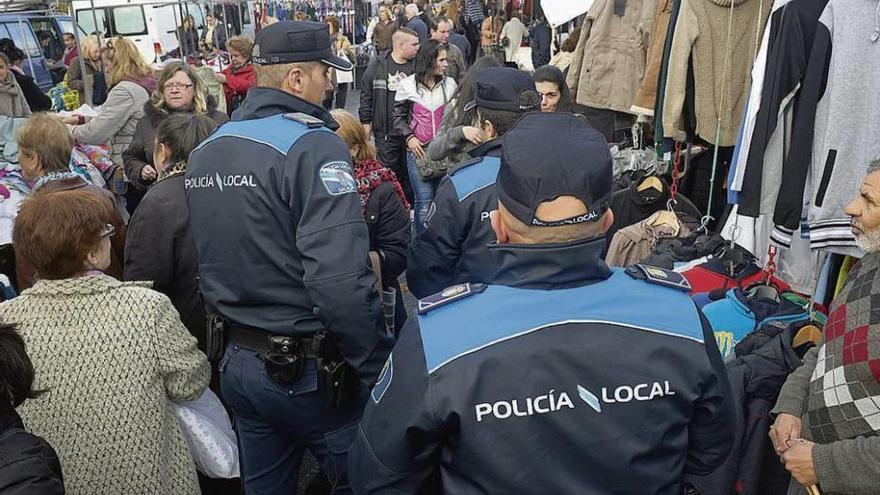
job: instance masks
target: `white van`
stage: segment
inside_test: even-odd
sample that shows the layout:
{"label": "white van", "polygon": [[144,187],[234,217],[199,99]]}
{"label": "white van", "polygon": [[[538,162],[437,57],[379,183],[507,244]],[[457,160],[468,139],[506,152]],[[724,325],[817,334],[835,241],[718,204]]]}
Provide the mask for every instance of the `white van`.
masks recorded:
{"label": "white van", "polygon": [[[205,11],[202,6],[194,1],[162,2],[149,0],[73,0],[73,6],[77,23],[85,33],[102,32],[104,37],[123,36],[134,43],[147,61],[151,63],[159,62],[160,57],[179,47],[176,31],[182,24],[186,15],[192,15],[195,21],[197,31],[201,36],[205,23]],[[236,6],[240,14],[242,34],[253,37],[254,31],[250,11],[252,1],[229,4]],[[231,18],[227,23],[227,31],[232,35],[236,30]]]}

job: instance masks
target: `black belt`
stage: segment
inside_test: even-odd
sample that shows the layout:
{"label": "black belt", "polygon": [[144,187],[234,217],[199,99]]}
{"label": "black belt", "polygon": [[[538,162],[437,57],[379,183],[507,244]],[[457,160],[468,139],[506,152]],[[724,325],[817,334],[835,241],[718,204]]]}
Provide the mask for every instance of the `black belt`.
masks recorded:
{"label": "black belt", "polygon": [[268,332],[250,327],[242,326],[228,322],[224,322],[228,332],[229,343],[247,348],[265,354],[271,350],[270,338],[275,337],[287,337],[291,338],[299,344],[299,349],[301,349],[305,358],[320,358],[315,347],[316,342],[311,336],[307,337],[303,337],[283,335],[275,335]]}

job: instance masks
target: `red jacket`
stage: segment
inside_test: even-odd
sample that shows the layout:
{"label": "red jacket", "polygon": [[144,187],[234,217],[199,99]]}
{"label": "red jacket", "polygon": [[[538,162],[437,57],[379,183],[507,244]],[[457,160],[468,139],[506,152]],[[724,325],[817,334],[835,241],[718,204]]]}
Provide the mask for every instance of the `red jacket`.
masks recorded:
{"label": "red jacket", "polygon": [[246,96],[249,89],[256,86],[256,79],[252,63],[247,63],[246,65],[235,71],[231,65],[222,71],[226,78],[226,82],[224,88],[227,106],[227,111],[231,113],[233,106],[233,99],[239,95],[242,99]]}
{"label": "red jacket", "polygon": [[63,64],[65,67],[69,67],[71,62],[74,58],[78,56],[78,47],[74,46],[71,50],[65,53],[63,57]]}

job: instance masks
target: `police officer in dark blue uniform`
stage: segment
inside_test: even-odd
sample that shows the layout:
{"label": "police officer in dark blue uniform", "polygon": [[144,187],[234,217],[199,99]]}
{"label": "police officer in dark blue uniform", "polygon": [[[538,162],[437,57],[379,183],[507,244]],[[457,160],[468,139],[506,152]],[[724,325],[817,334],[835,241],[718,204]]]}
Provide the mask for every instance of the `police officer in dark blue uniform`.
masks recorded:
{"label": "police officer in dark blue uniform", "polygon": [[327,69],[352,70],[350,63],[335,56],[327,25],[308,22],[280,22],[259,31],[253,53],[257,83],[230,122],[221,127],[191,154],[185,181],[194,239],[199,259],[200,288],[207,304],[218,313],[229,340],[220,368],[222,392],[235,417],[241,449],[242,475],[248,495],[295,493],[298,471],[304,448],[311,449],[340,493],[347,492],[347,456],[364,400],[391,348],[382,330],[378,301],[373,286],[375,278],[368,266],[368,231],[362,215],[349,150],[333,130],[338,126],[320,105],[331,86]]}
{"label": "police officer in dark blue uniform", "polygon": [[413,240],[408,253],[407,268],[407,282],[410,290],[417,297],[424,297],[456,283],[489,281],[494,270],[486,245],[495,238],[490,225],[490,213],[498,206],[494,183],[499,169],[501,149],[500,138],[523,114],[540,108],[541,99],[530,76],[524,71],[505,67],[484,69],[477,74],[474,104],[477,108],[478,119],[484,134],[491,139],[470,152],[474,159],[461,165],[442,181],[437,190],[429,215],[426,230]]}
{"label": "police officer in dark blue uniform", "polygon": [[733,444],[734,419],[726,375],[710,326],[689,297],[687,280],[673,272],[638,265],[629,271],[611,269],[601,260],[605,233],[614,219],[607,207],[612,188],[611,158],[604,138],[577,116],[563,113],[529,113],[504,136],[497,184],[499,204],[491,223],[499,241],[489,246],[497,267],[494,285],[468,284],[452,287],[420,302],[420,315],[408,322],[369,399],[351,456],[350,475],[355,493],[546,494],[606,495],[611,494],[682,495],[684,474],[708,474],[724,461]]}

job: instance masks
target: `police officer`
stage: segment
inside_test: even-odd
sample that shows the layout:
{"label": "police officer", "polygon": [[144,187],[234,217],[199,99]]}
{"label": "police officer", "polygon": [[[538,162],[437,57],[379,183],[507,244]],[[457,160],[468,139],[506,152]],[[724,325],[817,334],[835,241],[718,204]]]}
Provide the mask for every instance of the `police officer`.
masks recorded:
{"label": "police officer", "polygon": [[294,493],[304,445],[317,456],[340,494],[346,490],[346,453],[354,436],[361,406],[356,393],[373,384],[391,347],[382,330],[378,301],[373,289],[374,277],[368,266],[368,231],[362,215],[348,149],[333,130],[338,126],[320,106],[329,88],[328,67],[348,71],[352,65],[334,55],[327,25],[310,22],[280,22],[259,31],[253,51],[257,85],[231,119],[191,154],[185,181],[194,239],[198,253],[201,291],[208,305],[220,314],[230,343],[220,364],[222,392],[234,414],[241,447],[242,475],[248,495]]}
{"label": "police officer", "polygon": [[524,71],[506,67],[484,69],[477,74],[474,104],[477,110],[478,120],[487,141],[470,152],[474,159],[461,165],[439,184],[428,218],[427,227],[410,245],[407,263],[407,280],[409,288],[416,297],[424,297],[456,283],[489,281],[494,271],[486,245],[495,238],[490,225],[490,213],[497,205],[495,182],[499,167],[501,150],[500,138],[524,113],[540,108],[541,99],[530,76]]}
{"label": "police officer", "polygon": [[496,186],[500,202],[491,223],[498,240],[489,247],[497,265],[495,285],[469,284],[453,287],[420,302],[420,316],[409,321],[371,394],[351,456],[351,480],[355,493],[488,493],[605,495],[611,493],[681,495],[685,473],[707,474],[722,463],[733,445],[734,420],[727,379],[711,330],[688,295],[687,280],[673,272],[638,266],[630,271],[612,270],[603,263],[604,235],[614,219],[607,206],[612,189],[612,161],[604,138],[582,119],[566,113],[530,113],[503,136],[501,166]]}

